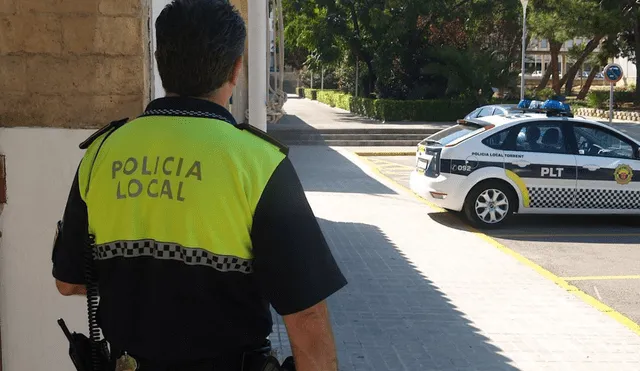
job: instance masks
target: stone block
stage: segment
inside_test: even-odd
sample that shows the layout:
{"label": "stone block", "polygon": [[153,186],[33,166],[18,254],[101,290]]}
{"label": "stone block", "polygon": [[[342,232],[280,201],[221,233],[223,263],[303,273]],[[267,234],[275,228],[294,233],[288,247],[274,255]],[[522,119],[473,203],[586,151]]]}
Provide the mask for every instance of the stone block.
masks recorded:
{"label": "stone block", "polygon": [[41,121],[42,117],[41,113],[35,110],[28,95],[24,94],[15,94],[7,93],[5,94],[0,94],[0,127],[5,127],[28,126],[32,123]]}
{"label": "stone block", "polygon": [[17,0],[0,0],[0,14],[15,14],[17,9],[16,4],[17,4]]}
{"label": "stone block", "polygon": [[24,43],[24,34],[23,29],[24,23],[20,21],[20,18],[15,16],[4,16],[0,18],[0,55],[18,52],[22,51]]}
{"label": "stone block", "polygon": [[95,47],[98,52],[106,54],[117,55],[142,55],[143,45],[141,37],[141,20],[137,18],[123,17],[100,17],[97,22]]}
{"label": "stone block", "polygon": [[99,10],[101,14],[108,15],[136,15],[140,13],[141,8],[141,4],[140,0],[102,0],[99,4]]}
{"label": "stone block", "polygon": [[3,93],[10,92],[26,92],[26,58],[22,56],[0,56],[0,89]]}
{"label": "stone block", "polygon": [[112,95],[110,96],[95,96],[92,101],[93,105],[91,110],[90,121],[94,123],[96,127],[101,127],[112,121],[128,117],[128,118],[133,119],[141,114],[144,108],[144,104],[142,95]]}
{"label": "stone block", "polygon": [[48,127],[71,128],[99,128],[111,121],[126,117],[134,118],[141,113],[143,103],[141,96],[102,96],[80,95],[48,95],[4,94],[0,97],[0,127]]}
{"label": "stone block", "polygon": [[64,51],[76,54],[87,54],[92,53],[95,49],[95,44],[97,20],[95,17],[83,16],[78,16],[74,17],[67,17],[62,19]]}
{"label": "stone block", "polygon": [[24,32],[24,51],[32,53],[42,53],[59,54],[62,50],[62,28],[60,20],[57,16],[51,15],[31,15],[20,18],[23,23],[22,32]]}
{"label": "stone block", "polygon": [[144,71],[145,65],[142,56],[137,57],[110,57],[98,59],[96,63],[96,93],[101,94],[135,95],[143,93],[144,85]]}
{"label": "stone block", "polygon": [[28,12],[70,14],[68,13],[76,14],[96,14],[98,11],[99,0],[18,0],[18,9],[21,13]]}
{"label": "stone block", "polygon": [[96,57],[79,57],[63,58],[51,56],[31,56],[27,61],[27,84],[29,92],[44,94],[51,94],[58,93],[62,94],[81,93],[93,93],[96,89],[96,82],[97,66],[98,62]]}

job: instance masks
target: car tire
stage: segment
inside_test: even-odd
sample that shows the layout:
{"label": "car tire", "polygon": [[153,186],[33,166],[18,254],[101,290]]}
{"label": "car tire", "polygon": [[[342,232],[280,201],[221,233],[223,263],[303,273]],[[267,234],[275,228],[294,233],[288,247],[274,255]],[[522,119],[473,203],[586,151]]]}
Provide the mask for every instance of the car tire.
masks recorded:
{"label": "car tire", "polygon": [[465,216],[470,223],[475,227],[483,229],[492,229],[501,227],[512,216],[517,204],[517,197],[512,188],[507,184],[503,182],[494,180],[489,180],[480,183],[473,187],[466,198],[463,210]]}

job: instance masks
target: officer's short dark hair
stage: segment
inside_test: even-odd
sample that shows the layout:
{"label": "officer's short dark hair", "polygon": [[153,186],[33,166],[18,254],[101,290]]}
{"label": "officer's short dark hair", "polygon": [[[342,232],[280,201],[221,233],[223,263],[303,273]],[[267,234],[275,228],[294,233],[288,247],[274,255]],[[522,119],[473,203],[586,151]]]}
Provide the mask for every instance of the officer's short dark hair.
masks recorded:
{"label": "officer's short dark hair", "polygon": [[235,62],[243,55],[246,36],[246,27],[243,19],[237,10],[226,0],[174,0],[164,8],[156,21],[156,40],[157,44],[156,59],[164,88],[167,92],[185,96],[201,97],[206,96],[218,89],[231,78]]}

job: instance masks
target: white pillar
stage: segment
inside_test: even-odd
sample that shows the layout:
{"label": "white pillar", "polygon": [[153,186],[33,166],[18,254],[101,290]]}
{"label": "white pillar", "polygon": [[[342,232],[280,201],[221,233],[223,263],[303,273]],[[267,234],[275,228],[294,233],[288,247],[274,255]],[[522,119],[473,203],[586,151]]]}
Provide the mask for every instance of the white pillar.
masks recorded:
{"label": "white pillar", "polygon": [[268,27],[267,4],[267,0],[248,0],[248,41],[249,51],[248,56],[249,122],[251,125],[264,131],[267,131],[267,88],[265,75],[268,76],[267,57],[267,43],[266,43]]}

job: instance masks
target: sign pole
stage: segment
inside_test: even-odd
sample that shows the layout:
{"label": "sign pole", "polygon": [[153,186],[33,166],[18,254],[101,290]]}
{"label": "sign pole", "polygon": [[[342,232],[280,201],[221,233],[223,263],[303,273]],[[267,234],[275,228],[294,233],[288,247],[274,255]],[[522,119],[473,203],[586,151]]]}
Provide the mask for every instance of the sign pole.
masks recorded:
{"label": "sign pole", "polygon": [[604,69],[603,73],[605,81],[610,83],[610,96],[609,103],[610,101],[609,117],[609,123],[611,124],[613,120],[614,92],[614,85],[622,79],[623,75],[623,71],[621,66],[617,64],[608,64]]}
{"label": "sign pole", "polygon": [[613,117],[613,109],[614,101],[613,103],[614,97],[614,83],[610,83],[610,102],[609,119],[609,123],[612,123]]}

